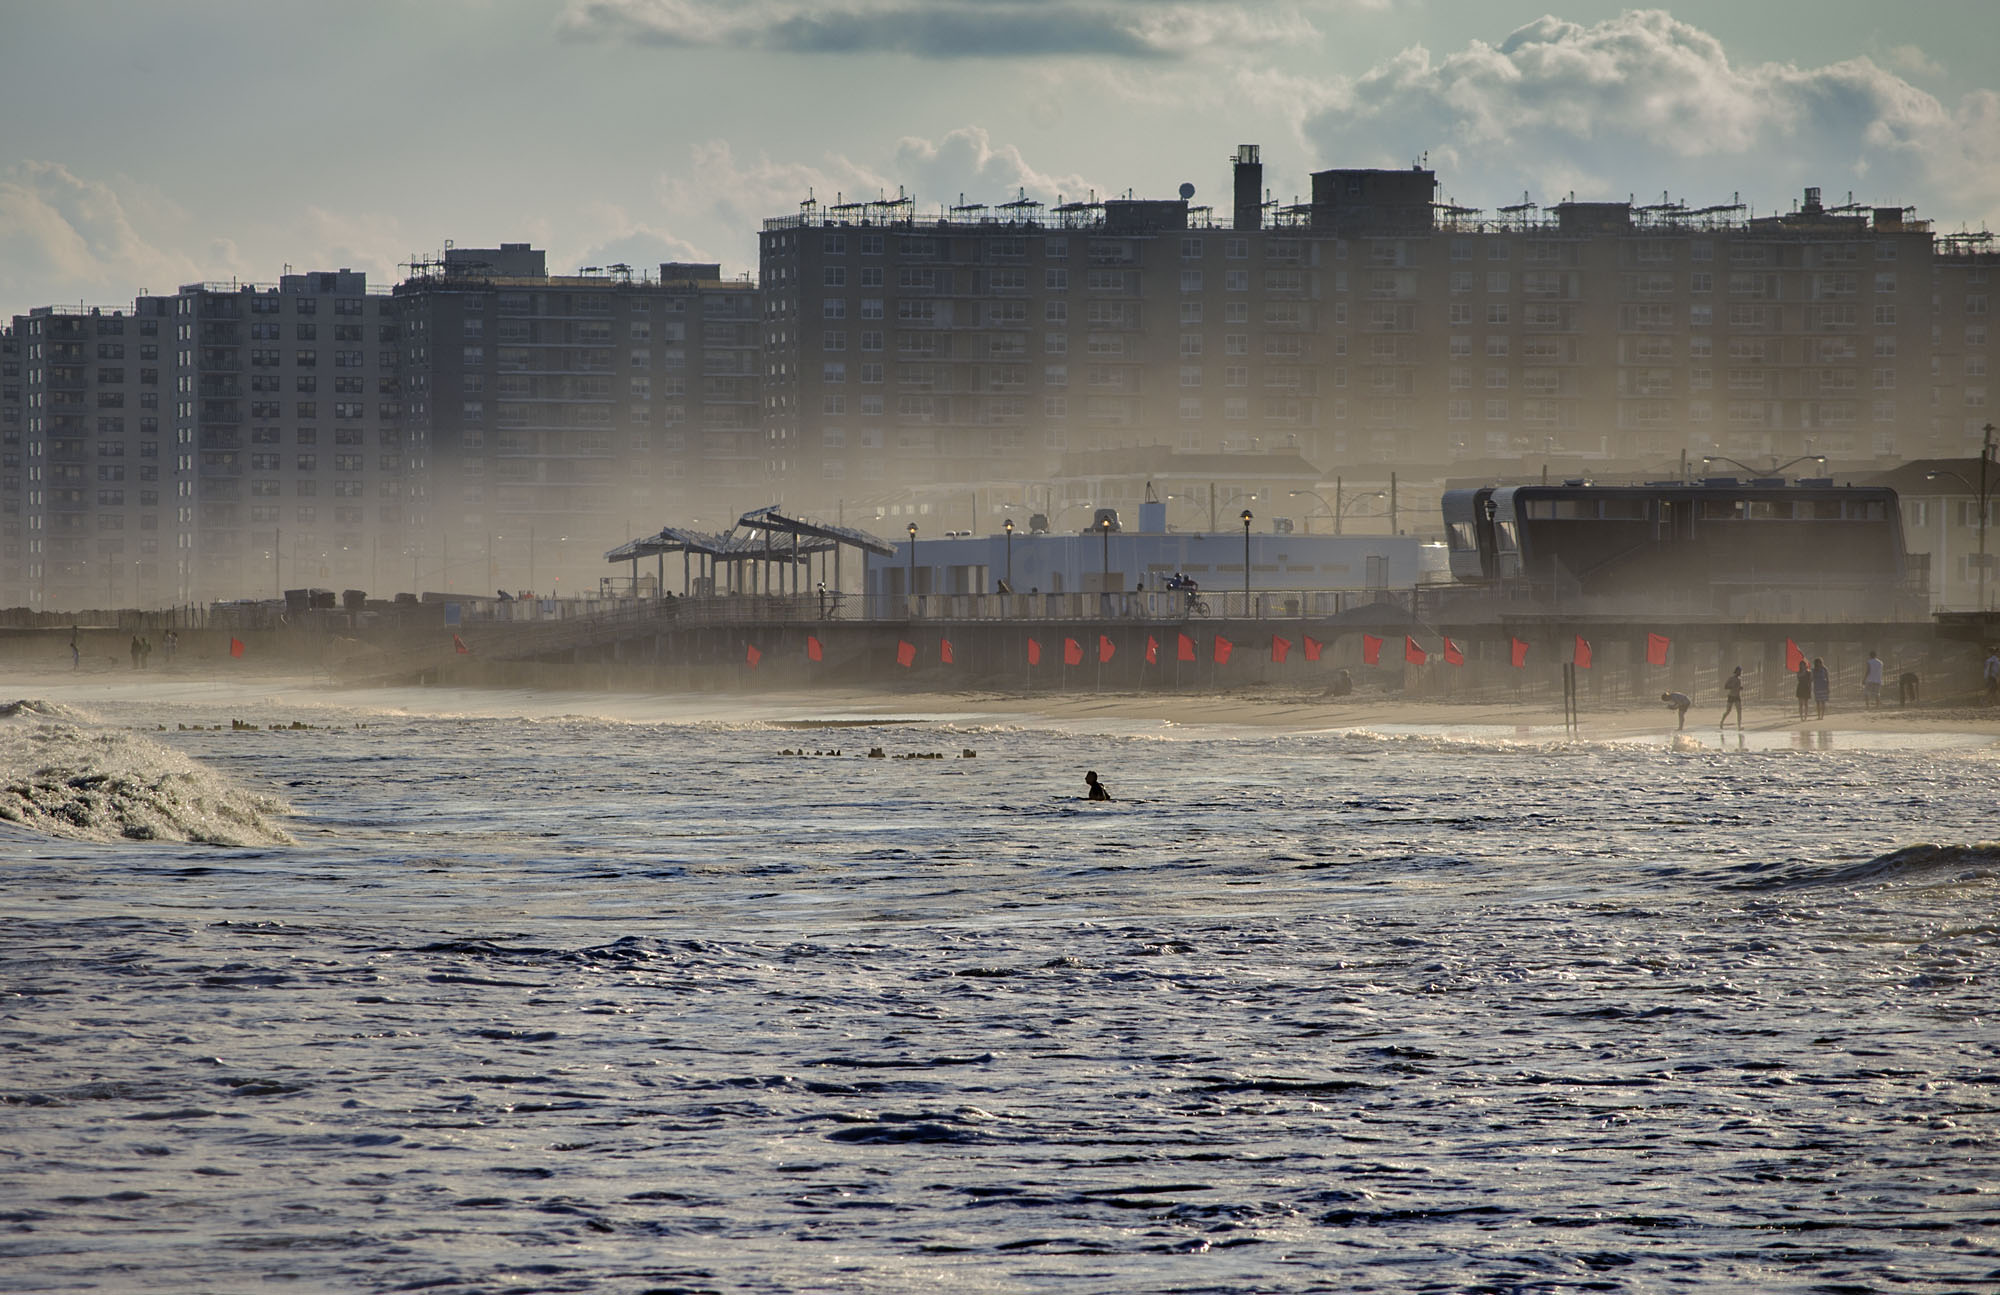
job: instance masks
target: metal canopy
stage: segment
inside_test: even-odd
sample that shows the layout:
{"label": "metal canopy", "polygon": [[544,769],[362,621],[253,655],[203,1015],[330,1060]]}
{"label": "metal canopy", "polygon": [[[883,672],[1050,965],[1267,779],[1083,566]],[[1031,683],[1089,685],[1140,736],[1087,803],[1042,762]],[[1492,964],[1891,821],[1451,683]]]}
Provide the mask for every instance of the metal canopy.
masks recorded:
{"label": "metal canopy", "polygon": [[807,517],[787,515],[778,504],[745,512],[737,521],[736,526],[757,530],[782,533],[825,541],[834,546],[845,545],[886,557],[894,556],[898,550],[892,545],[864,531]]}
{"label": "metal canopy", "polygon": [[[834,551],[837,547],[836,542],[825,539],[800,539],[797,533],[759,528],[744,534],[732,533],[722,538],[720,546],[710,554],[717,560],[727,562],[762,561],[791,561],[796,558]],[[774,542],[773,537],[780,534],[792,536],[781,546]]]}
{"label": "metal canopy", "polygon": [[656,535],[628,541],[607,552],[604,558],[609,562],[631,561],[643,556],[652,556],[675,552],[695,553],[714,557],[723,555],[729,551],[730,537],[675,527],[664,527]]}

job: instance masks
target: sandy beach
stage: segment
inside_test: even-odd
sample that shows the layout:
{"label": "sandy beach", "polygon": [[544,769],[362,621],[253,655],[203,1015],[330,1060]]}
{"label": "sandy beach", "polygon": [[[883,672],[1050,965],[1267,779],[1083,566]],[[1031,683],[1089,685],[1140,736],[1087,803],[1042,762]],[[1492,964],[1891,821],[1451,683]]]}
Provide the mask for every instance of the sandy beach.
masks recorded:
{"label": "sandy beach", "polygon": [[[1577,734],[1566,733],[1559,698],[1412,701],[1369,691],[1337,698],[1315,690],[1251,689],[1214,693],[923,691],[836,689],[677,693],[455,688],[350,688],[313,675],[222,669],[142,672],[7,671],[0,678],[0,702],[34,697],[85,706],[154,702],[234,709],[332,705],[462,714],[596,715],[646,721],[769,722],[804,725],[927,718],[989,723],[1040,720],[1077,728],[1135,730],[1246,728],[1278,733],[1359,730],[1525,740],[1623,740],[1670,737],[1677,732],[1673,712],[1660,703],[1620,702],[1585,706]],[[2000,742],[2000,710],[1954,700],[1865,710],[1857,705],[1830,709],[1826,717],[1799,721],[1792,706],[1751,702],[1741,732],[1759,745],[1839,745],[1846,738],[1880,742],[1896,734]],[[1702,740],[1740,732],[1734,724],[1719,731],[1720,700],[1697,699],[1683,732]]]}

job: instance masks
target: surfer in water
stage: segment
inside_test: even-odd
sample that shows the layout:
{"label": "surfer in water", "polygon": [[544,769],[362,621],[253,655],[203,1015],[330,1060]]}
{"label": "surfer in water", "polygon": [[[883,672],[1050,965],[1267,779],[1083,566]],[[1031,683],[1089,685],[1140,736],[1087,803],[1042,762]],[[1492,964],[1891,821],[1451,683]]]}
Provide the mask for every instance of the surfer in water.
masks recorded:
{"label": "surfer in water", "polygon": [[1085,780],[1088,790],[1087,800],[1096,801],[1108,801],[1112,799],[1104,785],[1099,781],[1098,774],[1094,771],[1088,771],[1085,776]]}

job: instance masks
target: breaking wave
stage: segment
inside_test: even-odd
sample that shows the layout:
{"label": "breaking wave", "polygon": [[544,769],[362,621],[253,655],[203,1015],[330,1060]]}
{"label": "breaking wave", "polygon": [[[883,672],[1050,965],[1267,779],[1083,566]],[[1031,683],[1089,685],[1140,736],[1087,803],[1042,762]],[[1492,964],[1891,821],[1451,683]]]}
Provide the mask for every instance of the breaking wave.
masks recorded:
{"label": "breaking wave", "polygon": [[152,840],[236,846],[291,844],[291,839],[275,821],[291,812],[283,800],[245,789],[178,752],[138,734],[97,726],[67,707],[34,699],[0,704],[0,819],[36,832],[83,841]]}
{"label": "breaking wave", "polygon": [[1737,884],[1743,889],[1770,889],[1829,886],[1841,887],[1888,883],[1945,883],[2000,878],[2000,840],[1967,844],[1919,843],[1863,861],[1830,868],[1819,865],[1780,865],[1765,874]]}

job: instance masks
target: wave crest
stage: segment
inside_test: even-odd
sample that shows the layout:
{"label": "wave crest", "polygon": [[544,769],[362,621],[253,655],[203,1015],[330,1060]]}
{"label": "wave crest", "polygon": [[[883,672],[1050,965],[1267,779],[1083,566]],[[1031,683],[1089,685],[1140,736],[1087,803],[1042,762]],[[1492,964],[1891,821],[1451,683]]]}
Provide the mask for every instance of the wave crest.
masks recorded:
{"label": "wave crest", "polygon": [[1917,843],[1867,860],[1825,870],[1816,865],[1784,867],[1737,884],[1743,889],[1768,890],[1807,887],[1839,887],[1898,881],[1957,881],[2000,876],[2000,840],[1966,844]]}
{"label": "wave crest", "polygon": [[281,799],[247,790],[183,754],[140,735],[90,725],[66,707],[33,699],[0,704],[0,819],[46,835],[82,840],[153,840],[239,846],[290,844],[291,839],[274,820],[292,812]]}

